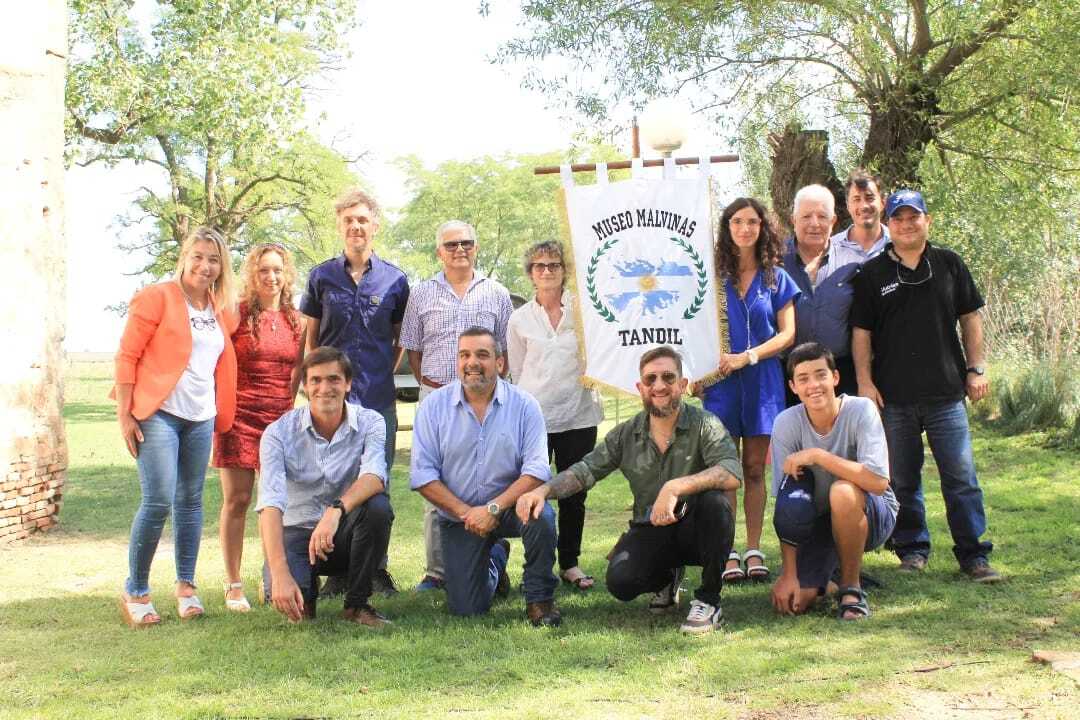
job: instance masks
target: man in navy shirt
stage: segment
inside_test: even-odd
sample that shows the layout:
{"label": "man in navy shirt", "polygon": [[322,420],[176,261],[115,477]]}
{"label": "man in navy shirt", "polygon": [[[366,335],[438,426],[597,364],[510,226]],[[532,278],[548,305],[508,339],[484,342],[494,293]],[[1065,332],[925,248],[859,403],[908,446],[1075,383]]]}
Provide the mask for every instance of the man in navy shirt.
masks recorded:
{"label": "man in navy shirt", "polygon": [[[347,401],[378,412],[386,421],[385,458],[388,484],[395,451],[397,424],[393,372],[402,351],[397,341],[409,294],[406,276],[398,267],[378,257],[373,250],[373,240],[379,228],[379,208],[373,197],[360,188],[345,191],[335,205],[337,227],[345,249],[341,255],[326,261],[312,269],[300,309],[307,319],[306,350],[310,352],[320,346],[336,347],[347,355],[355,370]],[[377,590],[392,595],[396,590],[384,564],[376,574],[374,584]]]}

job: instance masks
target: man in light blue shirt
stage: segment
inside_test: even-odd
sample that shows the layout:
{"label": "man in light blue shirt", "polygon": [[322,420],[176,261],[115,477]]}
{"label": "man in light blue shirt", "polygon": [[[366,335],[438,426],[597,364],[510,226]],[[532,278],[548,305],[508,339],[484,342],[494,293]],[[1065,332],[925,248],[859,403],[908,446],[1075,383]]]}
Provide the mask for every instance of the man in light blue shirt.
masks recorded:
{"label": "man in light blue shirt", "polygon": [[859,255],[864,262],[880,254],[890,240],[888,229],[881,221],[884,202],[880,189],[880,181],[876,176],[862,168],[856,168],[849,176],[846,183],[846,206],[853,223],[848,228],[832,236],[833,243],[843,247]]}
{"label": "man in light blue shirt", "polygon": [[539,520],[524,525],[512,510],[519,496],[550,480],[545,426],[540,406],[533,397],[498,377],[504,370],[504,359],[492,331],[477,326],[464,331],[458,339],[457,379],[431,393],[420,406],[415,417],[411,467],[411,487],[437,508],[449,609],[454,615],[486,614],[496,594],[507,594],[510,585],[505,573],[509,552],[507,537],[522,537],[525,554],[523,581],[527,616],[534,626],[556,626],[562,621],[553,599],[557,580],[552,570],[555,559],[556,536],[554,511],[546,502]]}
{"label": "man in light blue shirt", "polygon": [[386,425],[380,413],[345,402],[353,378],[349,358],[338,348],[320,347],[305,356],[300,374],[310,405],[290,411],[267,427],[260,442],[259,525],[265,556],[263,575],[266,598],[292,622],[315,616],[319,576],[346,576],[344,618],[363,626],[380,627],[390,623],[369,604],[374,573],[388,546],[394,512],[385,493],[387,478],[384,448]]}

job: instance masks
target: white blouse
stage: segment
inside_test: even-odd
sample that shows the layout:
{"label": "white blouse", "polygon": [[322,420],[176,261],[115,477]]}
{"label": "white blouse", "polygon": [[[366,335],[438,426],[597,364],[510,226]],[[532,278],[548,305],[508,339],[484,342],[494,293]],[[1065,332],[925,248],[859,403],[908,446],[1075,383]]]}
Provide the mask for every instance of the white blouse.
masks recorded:
{"label": "white blouse", "polygon": [[218,360],[225,347],[224,328],[219,327],[212,304],[203,310],[198,310],[187,303],[192,339],[192,349],[187,366],[170,394],[161,405],[161,410],[190,421],[200,422],[216,417],[215,372]]}
{"label": "white blouse", "polygon": [[579,358],[572,299],[568,291],[564,291],[561,301],[563,313],[557,328],[552,328],[549,317],[543,308],[534,298],[513,312],[509,320],[507,331],[507,355],[513,382],[536,398],[541,406],[548,433],[556,433],[598,425],[604,418],[603,408],[597,391],[583,387],[579,382],[584,370]]}

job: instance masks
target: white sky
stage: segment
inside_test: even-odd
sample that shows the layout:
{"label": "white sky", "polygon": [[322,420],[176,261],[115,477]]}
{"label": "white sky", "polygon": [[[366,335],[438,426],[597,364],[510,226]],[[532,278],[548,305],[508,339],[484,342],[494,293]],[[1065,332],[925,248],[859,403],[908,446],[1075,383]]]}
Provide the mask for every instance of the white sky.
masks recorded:
{"label": "white sky", "polygon": [[[491,65],[487,60],[505,40],[516,34],[517,2],[493,2],[493,13],[484,19],[477,12],[478,0],[399,0],[393,3],[360,1],[361,26],[351,39],[352,56],[345,69],[332,78],[332,89],[311,100],[313,118],[321,111],[327,116],[317,124],[322,140],[349,155],[368,154],[356,170],[369,181],[384,206],[401,206],[408,200],[402,176],[391,164],[397,156],[418,154],[429,168],[450,159],[464,160],[487,154],[542,152],[568,147],[576,126],[560,119],[559,111],[546,109],[544,98],[519,88],[523,69]],[[68,298],[68,326],[65,347],[70,352],[110,352],[116,349],[124,321],[104,307],[126,301],[146,279],[127,276],[140,266],[139,259],[117,249],[119,240],[138,240],[137,229],[122,229],[114,219],[127,211],[140,185],[160,183],[156,171],[144,168],[75,168],[67,172]],[[695,118],[687,143],[677,155],[731,152]],[[736,181],[737,168],[730,166],[721,176],[729,184]],[[623,141],[629,157],[629,136]]]}

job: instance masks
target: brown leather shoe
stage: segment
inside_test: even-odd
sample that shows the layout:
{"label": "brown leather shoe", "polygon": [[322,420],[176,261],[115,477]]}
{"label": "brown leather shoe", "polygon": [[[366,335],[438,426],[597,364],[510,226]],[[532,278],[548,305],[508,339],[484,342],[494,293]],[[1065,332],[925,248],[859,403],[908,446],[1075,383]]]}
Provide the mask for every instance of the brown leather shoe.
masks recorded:
{"label": "brown leather shoe", "polygon": [[392,622],[372,607],[366,604],[360,607],[352,608],[347,607],[342,611],[343,618],[351,622],[368,627],[377,628],[381,628],[392,624]]}
{"label": "brown leather shoe", "polygon": [[561,623],[561,615],[558,609],[556,608],[553,600],[536,602],[530,602],[526,604],[526,614],[531,624],[535,627],[558,627]]}

